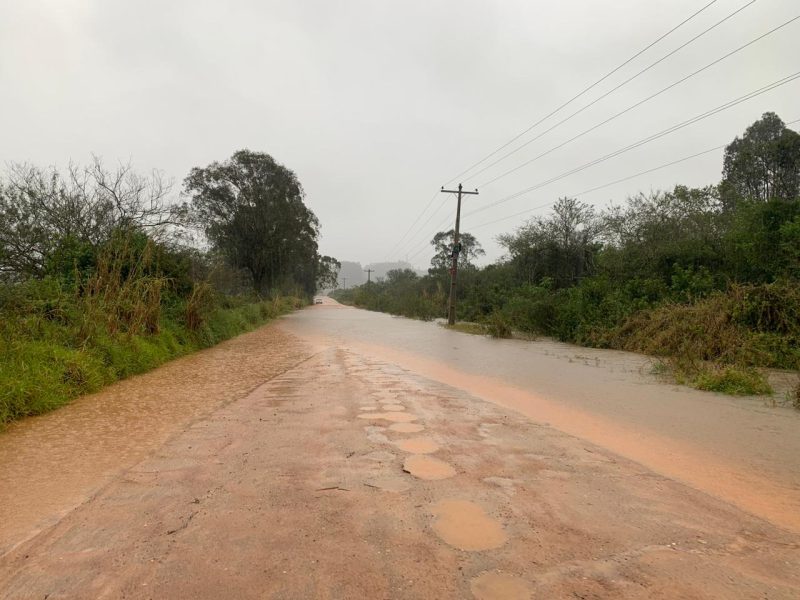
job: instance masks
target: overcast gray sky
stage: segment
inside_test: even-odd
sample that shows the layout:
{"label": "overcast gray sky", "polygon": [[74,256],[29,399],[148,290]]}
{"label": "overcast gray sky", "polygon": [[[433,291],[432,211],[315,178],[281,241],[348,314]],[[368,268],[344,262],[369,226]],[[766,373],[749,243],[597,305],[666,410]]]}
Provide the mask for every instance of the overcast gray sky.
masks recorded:
{"label": "overcast gray sky", "polygon": [[[86,161],[94,152],[109,161],[130,159],[139,170],[161,169],[180,183],[191,167],[225,159],[240,148],[267,152],[297,173],[307,193],[307,202],[322,222],[321,251],[343,260],[370,262],[408,258],[419,267],[428,265],[428,242],[437,228],[451,228],[456,199],[438,196],[406,239],[397,243],[442,185],[707,4],[711,0],[405,1],[137,0],[0,0],[0,161],[28,161],[43,166]],[[800,19],[641,106],[467,197],[465,211],[488,205],[800,70]],[[492,261],[502,254],[493,238],[548,208],[488,226],[483,223],[545,204],[730,141],[768,109],[789,121],[800,118],[800,79],[635,150],[463,219],[463,229],[477,235]],[[756,0],[752,5],[635,80],[480,175],[463,180],[470,189],[558,145],[799,14],[798,0]],[[720,0],[584,96],[506,149],[510,150],[580,108],[751,0]],[[722,150],[581,196],[599,207],[642,190],[717,183],[721,168]]]}

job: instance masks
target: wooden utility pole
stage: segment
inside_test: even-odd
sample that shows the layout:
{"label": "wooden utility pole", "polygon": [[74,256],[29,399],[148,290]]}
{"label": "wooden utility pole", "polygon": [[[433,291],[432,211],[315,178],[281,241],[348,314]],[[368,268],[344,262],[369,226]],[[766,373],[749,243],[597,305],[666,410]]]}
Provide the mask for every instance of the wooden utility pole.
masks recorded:
{"label": "wooden utility pole", "polygon": [[375,271],[371,269],[366,269],[363,271],[367,272],[368,276],[368,286],[371,282],[371,273]]}
{"label": "wooden utility pole", "polygon": [[457,209],[454,233],[454,241],[451,255],[452,259],[452,266],[450,270],[451,278],[451,282],[448,306],[448,325],[455,325],[456,295],[456,289],[458,262],[458,256],[462,249],[460,242],[460,221],[461,203],[462,195],[477,195],[479,191],[463,191],[462,184],[459,184],[457,190],[445,190],[443,186],[440,192],[457,194]]}

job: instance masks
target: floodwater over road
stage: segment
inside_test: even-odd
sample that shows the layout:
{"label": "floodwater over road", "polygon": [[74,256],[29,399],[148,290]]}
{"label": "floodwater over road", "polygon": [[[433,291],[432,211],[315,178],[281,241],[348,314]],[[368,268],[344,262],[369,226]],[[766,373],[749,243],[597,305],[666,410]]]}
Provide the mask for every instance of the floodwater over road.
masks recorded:
{"label": "floodwater over road", "polygon": [[768,408],[757,400],[728,398],[665,385],[648,376],[647,359],[632,354],[590,351],[548,342],[501,341],[455,333],[437,326],[343,307],[329,300],[208,350],[115,385],[43,417],[22,421],[0,435],[0,598],[430,598],[500,600],[539,598],[750,598],[793,599],[800,596],[800,549],[797,469],[800,419],[790,411]]}
{"label": "floodwater over road", "polygon": [[643,464],[664,475],[683,482],[800,533],[800,411],[771,405],[762,398],[734,398],[664,383],[651,373],[653,360],[633,353],[590,349],[549,341],[500,340],[450,331],[438,325],[349,308],[328,300],[327,306],[317,306],[313,312],[292,315],[282,323],[288,331],[308,339],[352,349],[394,363],[487,400],[515,410],[531,418],[590,441]]}

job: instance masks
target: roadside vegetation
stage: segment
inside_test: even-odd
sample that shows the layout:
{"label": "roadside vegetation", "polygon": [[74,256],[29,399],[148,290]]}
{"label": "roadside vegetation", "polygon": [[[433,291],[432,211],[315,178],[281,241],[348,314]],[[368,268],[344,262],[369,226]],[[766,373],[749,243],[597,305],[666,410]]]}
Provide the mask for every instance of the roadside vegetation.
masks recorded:
{"label": "roadside vegetation", "polygon": [[[595,347],[629,350],[658,356],[678,381],[700,388],[734,394],[763,394],[771,391],[760,368],[800,369],[800,135],[785,126],[778,116],[769,112],[726,147],[721,184],[698,189],[678,185],[672,190],[639,194],[601,212],[574,198],[559,198],[548,215],[533,218],[498,239],[508,252],[504,259],[480,269],[473,265],[481,247],[472,235],[462,239],[464,250],[459,256],[458,320],[476,324],[492,336],[507,337],[514,331]],[[446,312],[452,232],[441,232],[432,242],[435,254],[428,275],[421,277],[409,270],[390,272],[384,280],[334,293],[338,300],[373,310],[422,319],[442,317]]]}
{"label": "roadside vegetation", "polygon": [[183,199],[172,196],[172,186],[157,173],[143,177],[124,165],[110,171],[97,159],[88,167],[71,166],[66,172],[14,164],[0,183],[0,425],[27,416],[44,413],[117,380],[152,369],[173,358],[219,343],[307,303],[317,288],[335,281],[338,262],[317,253],[318,220],[303,202],[303,190],[293,173],[265,154],[240,151],[226,162],[192,170],[185,182]]}

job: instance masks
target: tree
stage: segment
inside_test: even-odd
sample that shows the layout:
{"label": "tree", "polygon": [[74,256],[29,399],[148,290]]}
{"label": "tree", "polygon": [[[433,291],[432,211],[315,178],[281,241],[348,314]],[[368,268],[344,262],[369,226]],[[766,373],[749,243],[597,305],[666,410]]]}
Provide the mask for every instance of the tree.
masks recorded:
{"label": "tree", "polygon": [[775,113],[767,112],[757,121],[749,126],[741,138],[737,137],[725,149],[723,176],[721,187],[723,199],[728,208],[733,208],[740,200],[765,201],[776,198],[787,200],[797,199],[800,189],[800,135],[787,127]]}
{"label": "tree", "polygon": [[602,225],[593,208],[573,198],[564,197],[557,201],[549,217],[538,217],[529,221],[512,234],[498,236],[499,243],[507,248],[522,280],[526,283],[537,283],[547,276],[559,287],[571,286],[593,271],[595,256],[599,249],[599,237]]}
{"label": "tree", "polygon": [[671,192],[654,191],[629,197],[625,205],[612,207],[603,214],[602,236],[607,245],[601,259],[604,270],[616,280],[645,279],[658,278],[668,285],[676,269],[689,270],[708,269],[717,273],[721,269],[723,251],[722,246],[725,224],[716,187],[696,188],[678,186]]}
{"label": "tree", "polygon": [[169,201],[171,185],[157,170],[148,176],[139,175],[128,165],[121,165],[110,170],[95,156],[92,163],[84,167],[70,165],[65,174],[53,168],[44,170],[25,164],[11,165],[6,184],[0,183],[0,275],[14,279],[44,276],[52,255],[58,255],[62,264],[71,254],[85,258],[120,230],[138,232],[146,231],[149,238],[159,239],[169,226],[182,223],[181,209]]}
{"label": "tree", "polygon": [[[438,232],[431,241],[435,251],[429,271],[430,275],[446,273],[452,265],[452,257],[454,242],[454,229],[444,232]],[[473,235],[466,233],[460,233],[459,240],[461,247],[458,257],[458,267],[462,270],[475,269],[474,261],[485,253],[480,244]]]}
{"label": "tree", "polygon": [[342,265],[339,261],[332,257],[328,256],[320,256],[318,260],[316,285],[317,289],[335,289],[338,284],[338,276]]}
{"label": "tree", "polygon": [[269,154],[240,150],[223,163],[215,162],[204,168],[193,168],[183,183],[185,190],[191,197],[191,204],[198,224],[216,249],[225,255],[231,265],[245,269],[251,274],[254,290],[259,294],[266,294],[281,286],[301,285],[308,294],[315,291],[319,263],[317,240],[319,233],[319,223],[316,216],[305,204],[302,186],[293,171],[276,162]]}

